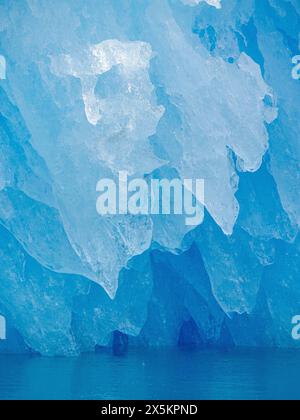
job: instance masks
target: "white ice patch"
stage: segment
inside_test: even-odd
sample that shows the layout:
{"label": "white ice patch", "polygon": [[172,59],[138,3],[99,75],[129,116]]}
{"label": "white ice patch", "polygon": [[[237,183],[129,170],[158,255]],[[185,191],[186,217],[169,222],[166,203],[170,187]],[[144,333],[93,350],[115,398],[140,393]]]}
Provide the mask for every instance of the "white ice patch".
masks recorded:
{"label": "white ice patch", "polygon": [[[84,57],[72,57],[68,55],[61,56],[53,59],[52,64],[53,72],[58,75],[71,75],[77,77],[81,80],[83,97],[87,119],[91,124],[96,125],[100,121],[107,110],[107,105],[105,99],[101,98],[101,95],[96,95],[95,90],[99,76],[108,72],[114,67],[117,67],[121,78],[126,81],[126,94],[132,94],[133,99],[138,99],[145,90],[144,86],[140,82],[142,81],[149,84],[148,70],[150,61],[152,57],[152,50],[149,44],[142,42],[121,42],[117,40],[107,40],[99,44],[91,46]],[[157,116],[160,117],[163,113],[163,108],[157,108]],[[128,127],[134,126],[134,122],[130,118],[128,122]],[[151,93],[152,88],[150,87],[149,93]]]}
{"label": "white ice patch", "polygon": [[[60,77],[71,76],[80,79],[85,112],[88,122],[99,130],[99,137],[96,156],[107,164],[113,172],[117,173],[121,170],[127,170],[130,175],[141,173],[149,173],[162,165],[162,161],[154,155],[149,144],[149,137],[155,134],[157,125],[164,113],[164,106],[157,106],[154,87],[150,80],[149,73],[150,62],[153,55],[151,45],[143,42],[121,42],[117,40],[107,40],[99,44],[90,46],[87,50],[77,55],[63,55],[52,58],[52,72]],[[139,159],[143,155],[143,160]]]}
{"label": "white ice patch", "polygon": [[191,6],[195,6],[203,2],[205,2],[210,5],[215,7],[218,9],[220,9],[222,7],[221,4],[221,0],[182,0],[183,4]]}

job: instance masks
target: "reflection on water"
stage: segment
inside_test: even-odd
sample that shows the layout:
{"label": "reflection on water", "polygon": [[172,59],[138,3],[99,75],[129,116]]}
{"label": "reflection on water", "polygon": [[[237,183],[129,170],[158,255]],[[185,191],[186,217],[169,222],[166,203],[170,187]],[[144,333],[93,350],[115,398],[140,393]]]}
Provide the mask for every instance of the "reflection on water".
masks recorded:
{"label": "reflection on water", "polygon": [[296,351],[257,351],[241,350],[228,353],[208,352],[181,352],[174,350],[158,350],[154,351],[132,351],[126,356],[118,358],[107,353],[83,355],[74,359],[15,356],[0,356],[0,399],[152,399],[300,399],[300,354]]}

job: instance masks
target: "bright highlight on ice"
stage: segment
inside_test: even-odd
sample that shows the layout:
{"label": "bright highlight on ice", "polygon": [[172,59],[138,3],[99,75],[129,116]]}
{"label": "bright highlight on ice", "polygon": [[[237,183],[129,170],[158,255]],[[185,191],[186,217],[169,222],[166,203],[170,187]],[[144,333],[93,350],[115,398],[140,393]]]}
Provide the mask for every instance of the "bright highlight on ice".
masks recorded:
{"label": "bright highlight on ice", "polygon": [[195,6],[201,3],[205,2],[210,5],[216,7],[218,9],[222,8],[221,7],[221,0],[182,0],[183,3],[187,5],[194,6]]}

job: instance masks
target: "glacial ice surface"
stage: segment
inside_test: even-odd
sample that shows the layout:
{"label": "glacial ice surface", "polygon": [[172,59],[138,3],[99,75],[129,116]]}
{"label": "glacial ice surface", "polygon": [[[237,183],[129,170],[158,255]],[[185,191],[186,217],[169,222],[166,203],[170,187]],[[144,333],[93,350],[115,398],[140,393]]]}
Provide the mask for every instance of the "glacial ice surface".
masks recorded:
{"label": "glacial ice surface", "polygon": [[[129,337],[129,345],[154,346],[170,345],[226,348],[233,345],[299,347],[299,342],[293,340],[291,320],[300,310],[299,268],[300,264],[300,203],[298,195],[300,178],[300,82],[292,78],[292,57],[299,54],[300,8],[298,0],[100,0],[21,1],[2,0],[0,10],[0,314],[6,318],[7,340],[0,340],[0,352],[36,352],[47,355],[73,355],[116,344],[116,332]],[[205,218],[199,227],[186,226],[182,216],[128,216],[100,217],[96,211],[96,185],[100,178],[117,179],[119,171],[127,171],[130,177],[201,178],[205,179]]]}

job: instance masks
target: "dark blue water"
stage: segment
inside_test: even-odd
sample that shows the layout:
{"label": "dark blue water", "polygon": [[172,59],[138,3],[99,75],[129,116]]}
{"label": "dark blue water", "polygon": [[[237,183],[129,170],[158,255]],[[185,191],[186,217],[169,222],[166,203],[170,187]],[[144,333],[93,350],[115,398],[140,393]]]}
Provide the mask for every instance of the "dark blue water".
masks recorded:
{"label": "dark blue water", "polygon": [[300,399],[300,353],[292,351],[236,351],[225,354],[214,352],[185,352],[166,350],[160,351],[139,351],[131,352],[126,356],[118,358],[107,353],[87,355],[72,359],[57,358],[53,359],[37,357],[11,356],[0,356],[0,399],[164,399]]}

